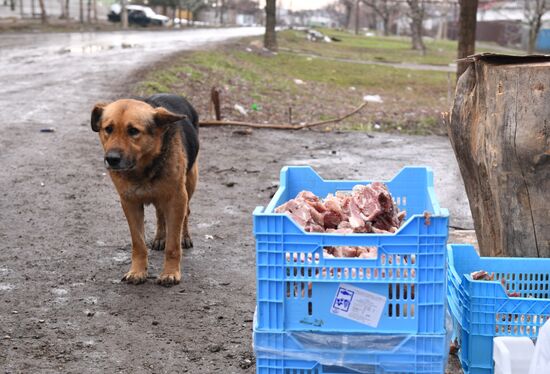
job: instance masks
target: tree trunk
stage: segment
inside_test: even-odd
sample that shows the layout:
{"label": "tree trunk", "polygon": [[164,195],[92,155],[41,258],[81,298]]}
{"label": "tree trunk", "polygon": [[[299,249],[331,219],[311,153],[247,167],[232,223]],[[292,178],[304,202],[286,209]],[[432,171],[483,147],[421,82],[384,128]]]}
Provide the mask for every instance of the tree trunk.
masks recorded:
{"label": "tree trunk", "polygon": [[423,25],[424,11],[423,4],[421,4],[421,0],[407,0],[411,11],[411,25],[412,49],[421,51],[424,55],[426,52],[426,48],[423,42],[422,36],[423,32]]}
{"label": "tree trunk", "polygon": [[220,14],[220,25],[224,25],[224,16],[225,4],[225,0],[221,0],[220,11],[219,16]]}
{"label": "tree trunk", "polygon": [[121,20],[122,28],[124,29],[128,29],[129,24],[128,19],[128,11],[126,7],[127,5],[127,0],[122,0],[121,3]]}
{"label": "tree trunk", "polygon": [[65,0],[65,11],[66,19],[69,20],[70,18],[70,10],[69,3],[70,5],[70,0]]}
{"label": "tree trunk", "polygon": [[90,24],[91,22],[91,0],[87,0],[86,18],[87,23]]}
{"label": "tree trunk", "polygon": [[79,19],[80,23],[84,24],[84,7],[83,0],[79,0]]}
{"label": "tree trunk", "polygon": [[[478,0],[460,0],[459,26],[458,35],[458,60],[473,55],[475,52],[475,43],[477,16]],[[462,61],[457,62],[457,79],[462,75],[468,66],[468,62]]]}
{"label": "tree trunk", "polygon": [[[23,6],[23,0],[20,0],[19,4],[20,10],[20,15],[22,19],[24,15]],[[15,10],[15,2],[12,4],[14,4],[14,8],[11,10]]]}
{"label": "tree trunk", "polygon": [[[31,0],[31,14],[33,19],[35,18],[37,14],[36,11],[36,5],[35,0]],[[21,4],[23,4],[23,1],[21,0]]]}
{"label": "tree trunk", "polygon": [[39,0],[39,3],[41,11],[41,20],[42,24],[47,24],[47,17],[45,5],[45,0]]}
{"label": "tree trunk", "polygon": [[354,27],[354,31],[355,35],[358,35],[359,33],[359,23],[360,19],[359,10],[359,0],[356,0],[355,3],[355,12]]}
{"label": "tree trunk", "polygon": [[550,210],[550,108],[550,57],[476,56],[469,60],[469,65],[457,84],[456,94],[451,116],[446,118],[449,135],[461,171],[469,201],[481,255],[489,256],[550,257],[550,221],[548,217]]}
{"label": "tree trunk", "polygon": [[272,51],[277,51],[277,41],[275,28],[276,26],[276,0],[266,0],[266,5],[265,9],[266,13],[266,25],[264,39],[264,47]]}
{"label": "tree trunk", "polygon": [[[10,0],[10,9],[11,11],[15,11],[16,6],[15,4],[15,0]],[[21,1],[23,0],[19,0]]]}
{"label": "tree trunk", "polygon": [[389,15],[382,17],[383,25],[383,35],[385,36],[389,36],[390,34],[390,19]]}
{"label": "tree trunk", "polygon": [[97,23],[98,19],[97,12],[97,0],[91,0],[94,2],[92,2],[93,22],[96,23]]}

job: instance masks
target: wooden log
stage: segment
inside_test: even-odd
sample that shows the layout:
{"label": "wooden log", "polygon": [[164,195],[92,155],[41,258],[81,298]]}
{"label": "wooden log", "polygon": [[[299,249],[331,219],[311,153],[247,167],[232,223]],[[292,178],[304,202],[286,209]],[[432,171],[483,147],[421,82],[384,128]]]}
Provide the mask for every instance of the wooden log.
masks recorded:
{"label": "wooden log", "polygon": [[483,54],[469,57],[469,67],[458,81],[452,113],[446,119],[450,139],[457,158],[469,200],[481,254],[485,256],[536,257],[550,257],[550,56],[511,56]]}

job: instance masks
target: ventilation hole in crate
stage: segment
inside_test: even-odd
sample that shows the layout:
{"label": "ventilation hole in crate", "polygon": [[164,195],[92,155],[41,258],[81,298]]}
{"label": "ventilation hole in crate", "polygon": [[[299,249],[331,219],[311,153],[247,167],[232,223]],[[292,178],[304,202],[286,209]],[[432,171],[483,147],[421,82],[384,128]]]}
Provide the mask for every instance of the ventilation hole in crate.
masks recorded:
{"label": "ventilation hole in crate", "polygon": [[286,276],[289,277],[291,273],[290,269],[288,266],[286,269]]}
{"label": "ventilation hole in crate", "polygon": [[412,265],[416,264],[416,254],[412,254],[411,257],[411,263]]}
{"label": "ventilation hole in crate", "polygon": [[290,282],[286,282],[286,295],[288,299],[291,295],[291,287]]}
{"label": "ventilation hole in crate", "polygon": [[388,272],[388,278],[392,278],[393,276],[393,269],[389,269]]}
{"label": "ventilation hole in crate", "polygon": [[305,288],[305,284],[304,282],[300,282],[301,288],[301,297],[304,298],[305,298],[305,292],[306,292]]}
{"label": "ventilation hole in crate", "polygon": [[312,277],[312,272],[313,272],[312,268],[308,268],[307,271],[307,277],[310,278]]}
{"label": "ventilation hole in crate", "polygon": [[415,285],[413,284],[411,284],[411,300],[415,300]]}
{"label": "ventilation hole in crate", "polygon": [[376,268],[374,268],[372,273],[373,275],[373,279],[377,279],[379,274],[379,270]]}
{"label": "ventilation hole in crate", "polygon": [[359,279],[363,279],[364,277],[364,270],[363,268],[359,268],[358,270],[358,274],[357,274]]}
{"label": "ventilation hole in crate", "polygon": [[332,268],[329,268],[329,272],[328,277],[330,278],[334,278],[334,268],[330,267]]}
{"label": "ventilation hole in crate", "polygon": [[400,298],[400,284],[395,284],[396,290],[395,297],[398,301]]}
{"label": "ventilation hole in crate", "polygon": [[400,304],[396,303],[395,306],[395,315],[396,317],[400,317]]}
{"label": "ventilation hole in crate", "polygon": [[396,278],[400,278],[401,272],[401,270],[400,269],[396,269],[395,272],[395,276]]}
{"label": "ventilation hole in crate", "polygon": [[312,298],[312,287],[313,283],[311,282],[309,282],[308,285],[308,298]]}
{"label": "ventilation hole in crate", "polygon": [[408,288],[407,284],[403,284],[403,299],[406,300],[407,298],[407,292]]}
{"label": "ventilation hole in crate", "polygon": [[386,256],[387,255],[383,254],[381,256],[381,265],[385,265],[386,263]]}
{"label": "ventilation hole in crate", "polygon": [[404,269],[403,272],[403,277],[404,279],[408,279],[409,275],[409,273],[407,269]]}
{"label": "ventilation hole in crate", "polygon": [[401,265],[401,256],[397,255],[395,259],[395,264],[397,265]]}
{"label": "ventilation hole in crate", "polygon": [[308,302],[308,315],[310,315],[311,317],[312,313],[312,302]]}
{"label": "ventilation hole in crate", "polygon": [[408,315],[408,304],[403,304],[403,317],[407,317]]}
{"label": "ventilation hole in crate", "polygon": [[389,284],[388,285],[388,299],[393,299],[393,288],[391,283]]}
{"label": "ventilation hole in crate", "polygon": [[320,256],[319,253],[316,253],[314,257],[316,265],[317,264],[318,264],[320,260]]}
{"label": "ventilation hole in crate", "polygon": [[389,303],[388,306],[388,316],[391,317],[393,316],[393,312],[392,303]]}
{"label": "ventilation hole in crate", "polygon": [[515,273],[513,273],[512,276],[512,281],[515,281],[516,275],[515,277]]}
{"label": "ventilation hole in crate", "polygon": [[396,197],[395,201],[397,206],[401,205],[401,197],[397,196],[399,197]]}
{"label": "ventilation hole in crate", "polygon": [[371,269],[370,268],[366,268],[368,269],[365,269],[365,278],[367,279],[371,279],[372,275]]}
{"label": "ventilation hole in crate", "polygon": [[405,206],[407,205],[407,197],[405,196],[403,196],[401,200],[402,200],[402,205]]}

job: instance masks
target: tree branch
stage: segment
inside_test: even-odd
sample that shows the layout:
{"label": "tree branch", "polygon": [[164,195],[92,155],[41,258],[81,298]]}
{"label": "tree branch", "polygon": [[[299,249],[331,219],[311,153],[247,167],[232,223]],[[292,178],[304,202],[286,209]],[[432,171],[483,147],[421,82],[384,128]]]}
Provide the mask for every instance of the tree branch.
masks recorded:
{"label": "tree branch", "polygon": [[354,115],[363,109],[367,104],[367,102],[365,102],[352,111],[339,118],[315,122],[309,123],[304,123],[299,125],[283,124],[263,124],[246,122],[236,121],[220,121],[214,120],[200,121],[199,124],[201,127],[220,126],[239,126],[252,128],[269,129],[292,130],[298,130],[306,128],[310,128],[327,124],[332,123],[336,123],[340,122],[349,117]]}

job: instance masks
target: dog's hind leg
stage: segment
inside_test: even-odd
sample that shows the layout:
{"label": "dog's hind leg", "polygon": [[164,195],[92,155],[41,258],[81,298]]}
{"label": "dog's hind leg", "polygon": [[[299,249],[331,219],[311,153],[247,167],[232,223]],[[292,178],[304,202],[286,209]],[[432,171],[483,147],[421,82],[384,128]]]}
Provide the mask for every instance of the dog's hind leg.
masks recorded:
{"label": "dog's hind leg", "polygon": [[193,247],[193,243],[189,232],[188,223],[190,212],[190,206],[189,202],[196,188],[198,180],[198,158],[194,164],[190,171],[188,172],[186,180],[186,187],[188,198],[187,211],[186,209],[185,216],[183,226],[181,243],[183,248],[189,248]]}
{"label": "dog's hind leg", "polygon": [[145,282],[147,278],[147,269],[148,265],[147,250],[144,233],[144,208],[142,204],[134,203],[121,199],[122,207],[127,219],[132,239],[132,259],[130,269],[121,280],[130,283],[137,284]]}
{"label": "dog's hind leg", "polygon": [[164,212],[161,210],[160,206],[155,206],[156,210],[157,221],[157,225],[156,234],[152,244],[152,250],[162,251],[165,247],[166,237],[166,229]]}

